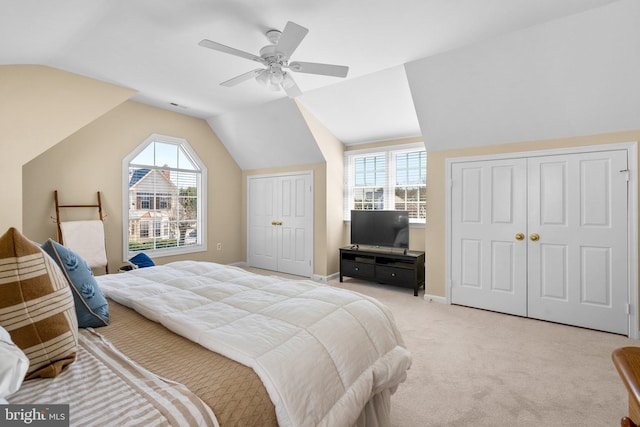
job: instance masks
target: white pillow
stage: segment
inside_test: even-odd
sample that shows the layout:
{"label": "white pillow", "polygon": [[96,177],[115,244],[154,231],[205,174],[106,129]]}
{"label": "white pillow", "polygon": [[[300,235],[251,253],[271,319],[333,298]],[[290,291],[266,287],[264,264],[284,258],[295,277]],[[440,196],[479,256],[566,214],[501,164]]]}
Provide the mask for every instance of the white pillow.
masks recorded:
{"label": "white pillow", "polygon": [[0,403],[6,403],[6,397],[16,392],[20,387],[22,383],[29,366],[29,360],[22,350],[13,343],[9,334],[1,325],[0,328]]}

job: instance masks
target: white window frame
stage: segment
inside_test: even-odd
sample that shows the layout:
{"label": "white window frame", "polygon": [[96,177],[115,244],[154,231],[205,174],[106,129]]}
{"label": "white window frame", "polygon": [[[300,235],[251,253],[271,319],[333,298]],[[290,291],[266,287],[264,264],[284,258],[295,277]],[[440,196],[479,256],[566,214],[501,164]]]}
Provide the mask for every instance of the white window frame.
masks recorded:
{"label": "white window frame", "polygon": [[[142,142],[122,160],[122,183],[123,261],[126,261],[141,251],[129,251],[129,168],[132,160],[153,142],[177,145],[181,146],[195,166],[199,168],[198,191],[197,198],[198,222],[197,226],[198,234],[196,244],[186,246],[147,250],[142,251],[153,258],[207,251],[207,168],[196,153],[185,139],[158,134],[152,134]],[[150,236],[154,234],[154,228],[151,224],[149,229]],[[157,166],[147,165],[152,168]]]}
{"label": "white window frame", "polygon": [[[415,143],[355,150],[344,151],[345,180],[344,185],[344,210],[343,215],[344,221],[351,221],[350,214],[354,201],[355,165],[355,159],[361,157],[366,157],[378,155],[384,155],[386,159],[386,181],[384,185],[384,210],[395,210],[395,204],[392,197],[386,196],[395,194],[395,187],[396,169],[395,158],[396,154],[425,150],[424,142]],[[425,224],[425,219],[411,218],[410,221],[411,225],[416,225]]]}

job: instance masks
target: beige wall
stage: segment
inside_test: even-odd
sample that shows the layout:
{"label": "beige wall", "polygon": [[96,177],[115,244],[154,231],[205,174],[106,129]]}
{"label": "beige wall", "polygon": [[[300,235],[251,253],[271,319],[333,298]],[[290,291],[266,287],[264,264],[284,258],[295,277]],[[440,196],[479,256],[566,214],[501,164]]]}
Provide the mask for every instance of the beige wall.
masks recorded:
{"label": "beige wall", "polygon": [[[241,171],[205,121],[124,100],[134,91],[42,66],[0,66],[0,123],[7,136],[1,143],[3,156],[12,160],[3,164],[3,180],[0,191],[5,202],[0,210],[0,231],[14,225],[37,242],[56,235],[53,207],[53,189],[59,189],[65,202],[71,196],[76,203],[93,202],[97,190],[102,190],[107,216],[109,262],[117,267],[122,261],[121,212],[121,159],[153,132],[187,139],[208,167],[209,176],[208,235],[209,250],[205,253],[157,259],[159,263],[188,258],[228,263],[246,260],[246,177],[251,175],[309,170],[314,172],[314,274],[325,276],[338,272],[338,247],[348,243],[349,228],[342,220],[343,151],[421,141],[420,137],[345,147],[302,107],[302,113],[328,162],[282,168]],[[427,223],[425,228],[411,228],[411,249],[426,251],[427,294],[445,296],[445,158],[634,141],[640,140],[640,129],[624,132],[430,152],[428,156]],[[216,242],[222,243],[223,251],[215,251]]]}
{"label": "beige wall", "polygon": [[344,187],[344,145],[334,136],[311,114],[298,102],[300,110],[326,161],[326,187],[324,215],[325,219],[322,224],[317,224],[321,228],[319,232],[325,234],[325,244],[323,250],[317,257],[324,269],[318,269],[317,274],[328,276],[339,272],[339,248],[348,243],[348,238],[343,221]]}
{"label": "beige wall", "polygon": [[[62,203],[94,203],[96,191],[101,191],[105,210],[109,261],[113,269],[122,263],[121,208],[121,159],[153,132],[187,139],[209,168],[208,238],[209,249],[206,253],[156,259],[159,264],[181,258],[205,259],[226,263],[246,260],[246,221],[244,217],[246,205],[246,175],[311,169],[314,173],[314,274],[325,276],[338,272],[338,248],[344,244],[348,232],[342,220],[342,205],[343,145],[303,108],[301,110],[328,163],[255,171],[241,172],[205,121],[126,101],[135,91],[44,66],[1,66],[2,96],[0,102],[1,122],[8,136],[2,146],[2,154],[17,160],[3,166],[4,183],[1,187],[6,203],[0,213],[0,227],[16,226],[33,240],[40,241],[56,237],[52,190],[59,189]],[[77,220],[76,210],[62,212]],[[222,243],[223,251],[214,251],[217,242]]]}
{"label": "beige wall", "polygon": [[2,182],[0,186],[0,198],[4,201],[0,211],[0,233],[12,226],[23,230],[22,207],[22,166],[39,154],[51,147],[83,126],[128,99],[135,91],[44,66],[36,65],[0,65],[0,127],[3,135],[0,141],[0,153],[3,159],[2,170]]}
{"label": "beige wall", "polygon": [[425,232],[426,243],[426,294],[445,297],[446,279],[445,263],[446,259],[445,246],[445,198],[446,180],[445,162],[446,158],[521,152],[569,147],[626,142],[632,142],[640,140],[640,130],[586,136],[579,136],[568,138],[495,145],[463,149],[431,152],[428,153],[427,180],[427,220]]}
{"label": "beige wall", "polygon": [[[155,262],[160,264],[179,259],[190,259],[229,263],[243,260],[242,243],[239,239],[241,223],[241,171],[205,121],[134,102],[127,101],[81,129],[26,164],[23,169],[23,203],[24,233],[32,239],[39,242],[56,237],[53,191],[58,189],[62,204],[85,203],[95,203],[96,191],[102,191],[103,203],[107,215],[105,223],[108,256],[112,271],[116,270],[123,262],[122,215],[122,160],[151,134],[156,133],[186,139],[208,169],[208,192],[207,229],[208,251],[179,256],[156,258]],[[222,243],[222,251],[216,251],[216,242]],[[77,210],[62,212],[73,215]]]}

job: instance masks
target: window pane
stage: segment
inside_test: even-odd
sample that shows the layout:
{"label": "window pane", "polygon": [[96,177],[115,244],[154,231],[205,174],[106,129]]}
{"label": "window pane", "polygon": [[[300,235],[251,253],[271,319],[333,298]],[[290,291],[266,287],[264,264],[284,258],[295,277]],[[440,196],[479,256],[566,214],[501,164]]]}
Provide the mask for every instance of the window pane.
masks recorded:
{"label": "window pane", "polygon": [[171,168],[178,168],[178,146],[174,144],[158,143],[157,141],[155,144],[156,148],[155,157],[155,161],[154,165],[159,166],[167,166]]}
{"label": "window pane", "polygon": [[408,210],[411,218],[422,219],[426,218],[425,198],[426,192],[426,151],[402,152],[396,154],[395,209]]}
{"label": "window pane", "polygon": [[396,197],[395,202],[395,209],[400,210],[408,210],[410,218],[422,219],[426,219],[426,204],[425,200],[426,192],[426,187],[422,186],[410,186],[408,187],[396,187],[395,192]]}
{"label": "window pane", "polygon": [[363,187],[354,189],[354,203],[353,210],[377,210],[384,209],[384,193],[383,188],[367,187]]}
{"label": "window pane", "polygon": [[373,156],[356,158],[354,164],[355,168],[354,172],[355,182],[355,186],[384,186],[386,178],[386,165],[385,158],[382,154],[377,156]]}
{"label": "window pane", "polygon": [[185,150],[181,148],[179,151],[178,164],[178,168],[181,169],[196,170],[198,169],[187,154],[183,151]]}
{"label": "window pane", "polygon": [[426,151],[415,151],[417,152],[402,153],[396,154],[396,185],[426,184]]}
{"label": "window pane", "polygon": [[354,202],[353,209],[361,210],[364,209],[384,209],[384,187],[386,179],[386,160],[384,155],[358,157],[354,159]]}
{"label": "window pane", "polygon": [[155,143],[151,143],[132,160],[131,163],[136,164],[155,165],[154,155],[155,151]]}
{"label": "window pane", "polygon": [[201,244],[203,242],[197,238],[197,230],[202,217],[199,212],[201,171],[183,144],[152,141],[138,154],[130,164],[128,176],[129,180],[128,242],[130,252],[149,251]]}

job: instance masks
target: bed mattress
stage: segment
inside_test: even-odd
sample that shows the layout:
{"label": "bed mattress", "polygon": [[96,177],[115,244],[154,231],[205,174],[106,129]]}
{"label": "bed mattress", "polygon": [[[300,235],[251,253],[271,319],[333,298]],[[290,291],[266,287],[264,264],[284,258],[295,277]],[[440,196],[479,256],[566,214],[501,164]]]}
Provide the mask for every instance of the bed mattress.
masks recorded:
{"label": "bed mattress", "polygon": [[308,280],[257,275],[237,267],[213,263],[186,260],[97,278],[106,296],[206,348],[253,369],[261,380],[274,406],[278,423],[281,427],[322,426],[392,426],[388,415],[389,397],[404,380],[411,363],[411,355],[406,348],[390,310],[378,301],[367,296]]}

